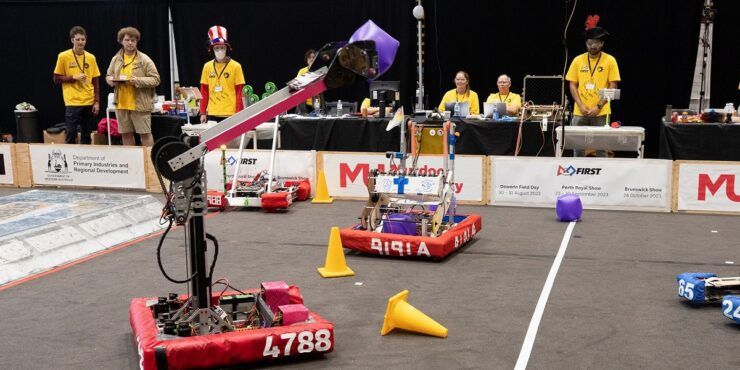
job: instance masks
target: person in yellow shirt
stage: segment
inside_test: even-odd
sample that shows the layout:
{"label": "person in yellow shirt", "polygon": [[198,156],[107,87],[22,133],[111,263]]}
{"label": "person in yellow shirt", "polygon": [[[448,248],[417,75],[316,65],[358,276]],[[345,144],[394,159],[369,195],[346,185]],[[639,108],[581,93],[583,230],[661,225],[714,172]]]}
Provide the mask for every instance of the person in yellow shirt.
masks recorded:
{"label": "person in yellow shirt", "polygon": [[212,26],[208,32],[210,43],[209,49],[214,52],[214,59],[205,63],[203,67],[200,81],[201,89],[200,120],[203,124],[209,119],[220,121],[243,109],[242,89],[245,84],[245,80],[241,64],[227,55],[227,49],[231,49],[227,39],[227,29],[220,26]]}
{"label": "person in yellow shirt", "polygon": [[507,74],[503,74],[497,78],[497,82],[498,92],[495,94],[490,94],[485,103],[499,103],[501,102],[506,103],[506,114],[510,116],[516,116],[521,108],[522,104],[520,95],[510,91],[511,83],[511,79]]}
{"label": "person in yellow shirt", "polygon": [[440,112],[445,112],[445,103],[464,102],[468,102],[469,104],[470,115],[480,115],[478,94],[470,89],[470,79],[468,73],[463,70],[456,72],[455,81],[456,88],[445,93],[439,105],[438,110]]}
{"label": "person in yellow shirt", "polygon": [[[316,56],[316,51],[313,49],[308,49],[304,55],[304,59],[306,66],[300,69],[295,77],[301,76],[307,73]],[[319,95],[314,97],[310,98],[305,101],[305,106],[302,104],[297,108],[299,112],[307,112],[313,109],[313,99],[320,99]]]}
{"label": "person in yellow shirt", "polygon": [[91,144],[91,132],[96,129],[94,118],[99,112],[99,80],[100,72],[94,55],[84,50],[86,43],[86,31],[81,26],[73,26],[69,33],[73,48],[59,53],[53,75],[53,83],[62,85],[63,96],[66,108],[65,120],[66,132],[66,144],[74,144],[77,136],[77,125],[81,126],[81,144]]}
{"label": "person in yellow shirt", "polygon": [[123,145],[136,145],[134,133],[140,134],[142,146],[153,146],[153,137],[151,131],[151,113],[154,107],[155,89],[160,84],[160,76],[154,63],[149,56],[138,50],[137,46],[141,36],[140,32],[134,27],[124,27],[118,31],[117,38],[123,48],[113,56],[107,71],[106,82],[114,88],[114,100],[119,131],[122,137]]}
{"label": "person in yellow shirt", "polygon": [[[616,59],[612,56],[602,51],[604,40],[609,34],[605,29],[597,26],[586,30],[585,34],[587,51],[586,53],[576,56],[572,62],[566,75],[566,79],[569,83],[569,90],[575,102],[572,124],[578,126],[603,126],[607,124],[606,120],[607,114],[611,113],[610,105],[606,99],[600,99],[598,93],[600,89],[609,88],[617,88],[617,84],[621,79]],[[606,156],[606,152],[598,150],[595,155],[602,157]],[[583,156],[584,150],[577,150],[575,156]]]}

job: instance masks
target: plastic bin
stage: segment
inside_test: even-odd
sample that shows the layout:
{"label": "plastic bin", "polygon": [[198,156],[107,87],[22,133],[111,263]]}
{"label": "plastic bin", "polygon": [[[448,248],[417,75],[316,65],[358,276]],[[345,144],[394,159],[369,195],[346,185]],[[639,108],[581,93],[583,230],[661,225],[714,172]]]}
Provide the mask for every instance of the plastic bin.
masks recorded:
{"label": "plastic bin", "polygon": [[41,131],[39,128],[39,120],[38,111],[23,111],[15,110],[16,124],[16,143],[37,143],[41,142]]}

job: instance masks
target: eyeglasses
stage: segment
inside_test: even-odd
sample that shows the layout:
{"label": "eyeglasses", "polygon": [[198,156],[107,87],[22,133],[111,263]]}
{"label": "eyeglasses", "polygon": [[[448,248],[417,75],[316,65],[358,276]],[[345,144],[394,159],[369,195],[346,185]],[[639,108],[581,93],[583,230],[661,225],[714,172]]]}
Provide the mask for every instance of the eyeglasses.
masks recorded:
{"label": "eyeglasses", "polygon": [[594,46],[603,45],[604,42],[601,40],[588,40],[587,42],[586,40],[586,45],[590,47],[590,46]]}
{"label": "eyeglasses", "polygon": [[507,81],[497,81],[497,84],[508,84],[511,82]]}

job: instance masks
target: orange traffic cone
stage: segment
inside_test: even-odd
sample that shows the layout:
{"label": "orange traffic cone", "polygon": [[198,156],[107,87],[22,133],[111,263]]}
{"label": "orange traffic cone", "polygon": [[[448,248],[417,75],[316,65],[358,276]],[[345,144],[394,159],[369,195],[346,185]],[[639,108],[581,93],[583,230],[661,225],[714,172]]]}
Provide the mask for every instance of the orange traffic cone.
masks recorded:
{"label": "orange traffic cone", "polygon": [[324,171],[320,169],[318,172],[317,183],[316,196],[313,198],[312,203],[327,204],[332,203],[334,199],[329,196],[325,176]]}
{"label": "orange traffic cone", "polygon": [[340,232],[338,227],[332,227],[331,230],[327,253],[326,255],[325,266],[318,268],[318,271],[323,278],[352,276],[355,275],[354,271],[349,268],[346,264],[343,248],[341,241]]}
{"label": "orange traffic cone", "polygon": [[446,338],[449,330],[411,305],[406,302],[409,294],[409,290],[404,290],[389,299],[384,319],[381,335],[385,335],[395,328],[400,328],[406,330],[425,334],[439,337]]}

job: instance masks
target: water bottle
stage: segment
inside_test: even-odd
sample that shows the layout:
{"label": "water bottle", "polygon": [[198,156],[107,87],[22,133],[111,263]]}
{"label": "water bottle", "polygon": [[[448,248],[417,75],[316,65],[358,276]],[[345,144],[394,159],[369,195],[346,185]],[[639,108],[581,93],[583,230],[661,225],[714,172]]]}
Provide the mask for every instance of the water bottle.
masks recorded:
{"label": "water bottle", "polygon": [[454,106],[453,116],[455,117],[459,117],[460,115],[460,107],[458,102],[456,102]]}
{"label": "water bottle", "polygon": [[724,108],[726,115],[726,123],[731,123],[732,121],[732,117],[734,114],[735,113],[734,104],[730,102],[729,104],[728,102]]}
{"label": "water bottle", "polygon": [[342,109],[343,111],[343,109],[341,100],[338,100],[337,105],[337,116],[340,117],[343,115]]}
{"label": "water bottle", "polygon": [[497,109],[497,105],[494,105],[493,110],[493,120],[499,120],[499,113]]}

